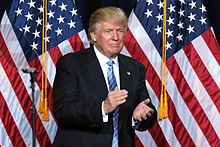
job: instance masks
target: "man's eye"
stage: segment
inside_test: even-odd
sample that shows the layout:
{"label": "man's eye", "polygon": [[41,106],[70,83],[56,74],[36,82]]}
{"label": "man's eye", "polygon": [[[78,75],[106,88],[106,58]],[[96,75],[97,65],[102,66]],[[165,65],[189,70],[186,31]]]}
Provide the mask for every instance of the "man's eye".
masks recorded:
{"label": "man's eye", "polygon": [[118,30],[119,33],[124,33],[124,30]]}
{"label": "man's eye", "polygon": [[107,33],[111,33],[113,31],[109,30],[104,31]]}

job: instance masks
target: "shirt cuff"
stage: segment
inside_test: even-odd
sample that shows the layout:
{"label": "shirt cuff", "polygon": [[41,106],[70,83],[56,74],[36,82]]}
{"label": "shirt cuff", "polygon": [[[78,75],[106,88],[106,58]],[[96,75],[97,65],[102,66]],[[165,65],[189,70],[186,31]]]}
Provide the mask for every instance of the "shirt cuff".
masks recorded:
{"label": "shirt cuff", "polygon": [[133,116],[132,119],[132,126],[136,131],[140,126],[140,124],[141,122],[137,120],[134,120]]}
{"label": "shirt cuff", "polygon": [[132,127],[135,127],[135,124],[136,122],[133,118],[132,116]]}
{"label": "shirt cuff", "polygon": [[104,122],[108,122],[108,114],[107,116],[104,112],[104,107],[103,109],[104,105],[104,101],[103,100],[101,108],[102,112],[103,123]]}

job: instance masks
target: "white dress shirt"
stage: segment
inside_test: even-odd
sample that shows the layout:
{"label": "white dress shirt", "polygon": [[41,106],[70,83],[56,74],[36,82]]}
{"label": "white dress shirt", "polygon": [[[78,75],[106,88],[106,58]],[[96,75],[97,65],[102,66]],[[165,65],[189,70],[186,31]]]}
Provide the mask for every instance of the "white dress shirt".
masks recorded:
{"label": "white dress shirt", "polygon": [[[104,75],[105,81],[108,89],[109,91],[109,86],[107,76],[108,65],[107,63],[110,59],[105,56],[106,55],[103,55],[94,45],[94,50],[97,57],[103,73]],[[113,70],[116,80],[118,89],[119,87],[120,89],[120,83],[119,68],[118,57],[116,57],[113,59],[110,60],[113,60],[115,64],[113,64]],[[103,107],[104,101],[102,103],[102,108],[103,122],[107,122],[108,120],[108,115],[105,114],[104,111]]]}

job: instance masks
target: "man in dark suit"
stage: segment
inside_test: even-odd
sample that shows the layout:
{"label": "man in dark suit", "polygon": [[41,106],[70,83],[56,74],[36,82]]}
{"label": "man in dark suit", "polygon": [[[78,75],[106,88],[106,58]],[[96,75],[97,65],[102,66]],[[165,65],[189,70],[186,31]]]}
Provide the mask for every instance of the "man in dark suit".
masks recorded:
{"label": "man in dark suit", "polygon": [[68,54],[60,58],[56,65],[57,69],[53,88],[54,106],[54,114],[58,122],[59,127],[54,141],[53,146],[91,147],[110,147],[115,145],[122,147],[134,147],[134,130],[145,131],[153,125],[157,118],[157,113],[153,105],[150,100],[148,92],[145,83],[145,69],[143,65],[132,58],[120,54],[124,44],[124,38],[127,28],[127,18],[125,14],[121,9],[114,7],[105,7],[97,10],[91,15],[88,32],[93,46],[82,51]]}

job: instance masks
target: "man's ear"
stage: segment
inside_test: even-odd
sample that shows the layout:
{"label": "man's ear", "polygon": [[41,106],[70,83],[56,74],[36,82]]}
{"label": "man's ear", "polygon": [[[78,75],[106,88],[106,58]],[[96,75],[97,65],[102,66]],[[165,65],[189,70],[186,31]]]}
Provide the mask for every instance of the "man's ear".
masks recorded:
{"label": "man's ear", "polygon": [[90,32],[90,36],[93,42],[96,42],[97,40],[95,32]]}

